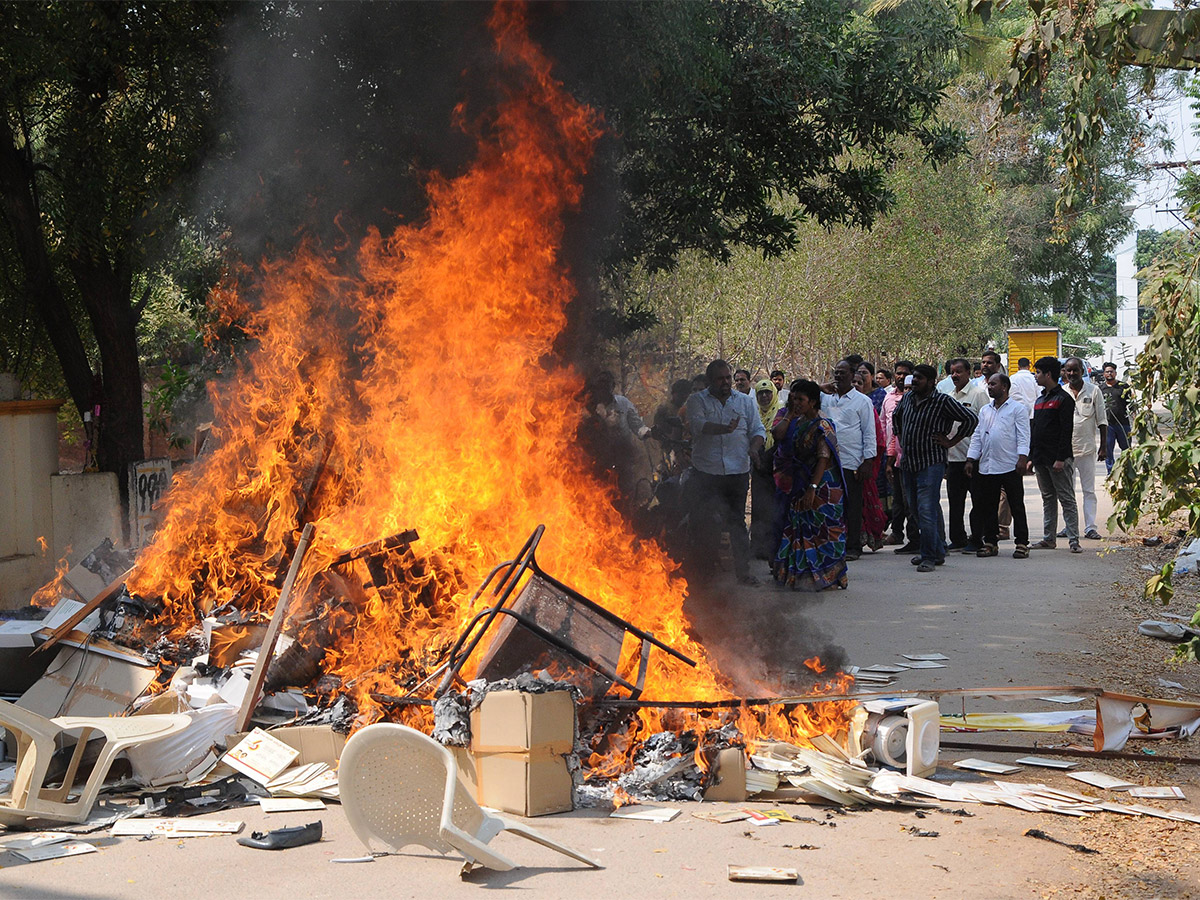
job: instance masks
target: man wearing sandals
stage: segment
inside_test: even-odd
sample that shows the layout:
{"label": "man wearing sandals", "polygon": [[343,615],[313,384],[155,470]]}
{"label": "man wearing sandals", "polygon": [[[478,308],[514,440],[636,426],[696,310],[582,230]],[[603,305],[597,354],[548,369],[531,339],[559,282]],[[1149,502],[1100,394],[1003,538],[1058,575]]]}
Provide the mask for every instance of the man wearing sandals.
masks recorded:
{"label": "man wearing sandals", "polygon": [[1010,398],[1010,378],[999,371],[988,378],[987,391],[993,402],[979,410],[979,423],[972,436],[965,465],[967,478],[974,476],[974,486],[984,544],[975,554],[979,557],[997,556],[999,528],[998,506],[1001,489],[1005,490],[1009,498],[1016,546],[1012,557],[1019,559],[1028,558],[1028,524],[1024,506],[1022,478],[1028,463],[1030,432],[1028,411],[1020,401]]}

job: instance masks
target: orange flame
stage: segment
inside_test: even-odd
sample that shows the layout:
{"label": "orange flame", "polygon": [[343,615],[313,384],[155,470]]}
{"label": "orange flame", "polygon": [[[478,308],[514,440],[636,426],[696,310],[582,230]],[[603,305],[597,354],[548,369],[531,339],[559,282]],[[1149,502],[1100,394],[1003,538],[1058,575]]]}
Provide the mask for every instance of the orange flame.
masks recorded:
{"label": "orange flame", "polygon": [[[576,206],[599,127],[596,114],[567,94],[551,74],[551,63],[526,34],[522,5],[498,3],[490,21],[497,52],[508,68],[511,88],[480,139],[475,163],[457,178],[430,177],[426,221],[367,236],[350,267],[310,244],[290,260],[265,263],[253,305],[231,284],[216,292],[212,304],[239,316],[257,344],[229,389],[214,395],[213,449],[173,482],[163,523],[128,584],[131,591],[164,604],[157,626],[180,636],[204,614],[227,604],[246,613],[271,613],[301,519],[316,523],[316,538],[302,569],[290,628],[328,638],[321,665],[359,705],[362,723],[385,715],[378,694],[401,694],[432,669],[472,613],[470,591],[541,522],[547,525],[538,560],[550,573],[700,662],[694,670],[658,651],[651,656],[647,695],[688,701],[730,696],[685,629],[685,583],[661,548],[637,540],[575,445],[582,378],[553,355],[574,290],[560,258],[564,214]],[[363,563],[324,572],[340,551],[409,528],[420,530],[417,545],[388,562],[397,578],[380,590],[371,586]],[[770,732],[793,740],[825,728],[841,704],[787,715],[778,709],[733,713],[748,733]],[[617,766],[649,732],[689,721],[681,714],[644,709],[619,734],[606,733],[591,763]]]}
{"label": "orange flame", "polygon": [[[55,575],[53,579],[35,591],[30,600],[31,605],[49,609],[54,606],[65,596],[72,599],[83,600],[65,578],[71,567],[67,560],[67,555],[71,552],[68,546],[62,557],[55,563]],[[47,549],[47,545],[44,538],[40,536],[37,541],[44,555]]]}

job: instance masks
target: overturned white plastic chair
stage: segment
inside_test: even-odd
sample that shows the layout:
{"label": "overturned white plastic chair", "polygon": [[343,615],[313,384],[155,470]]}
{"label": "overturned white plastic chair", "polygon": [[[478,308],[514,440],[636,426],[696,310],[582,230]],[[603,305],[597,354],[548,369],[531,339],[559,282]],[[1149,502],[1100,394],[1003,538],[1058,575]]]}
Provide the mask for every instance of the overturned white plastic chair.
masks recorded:
{"label": "overturned white plastic chair", "polygon": [[529,827],[484,812],[460,782],[453,753],[421,732],[398,724],[380,723],[365,727],[351,737],[343,749],[338,770],[340,803],[353,830],[370,850],[373,840],[396,852],[414,843],[443,854],[455,851],[467,859],[465,872],[473,862],[502,872],[518,865],[487,845],[501,831],[513,832],[595,868],[603,868],[596,861],[552,840]]}
{"label": "overturned white plastic chair", "polygon": [[[30,818],[42,818],[70,822],[82,822],[88,817],[111,766],[118,754],[132,746],[164,738],[185,729],[191,721],[187,715],[152,715],[128,717],[63,717],[49,719],[0,700],[0,725],[10,736],[9,750],[16,744],[16,763],[13,783],[7,796],[0,796],[0,824],[19,824]],[[60,739],[77,734],[77,743],[62,779],[57,785],[46,785],[50,763]],[[94,732],[106,739],[86,782],[76,790],[74,782],[84,756],[87,744]]]}

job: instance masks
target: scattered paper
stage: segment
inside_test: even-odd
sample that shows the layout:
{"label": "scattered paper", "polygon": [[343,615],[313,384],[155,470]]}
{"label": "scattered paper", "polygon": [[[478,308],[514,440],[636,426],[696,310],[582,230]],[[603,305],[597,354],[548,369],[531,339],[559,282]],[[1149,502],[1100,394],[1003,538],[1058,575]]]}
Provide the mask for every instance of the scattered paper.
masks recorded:
{"label": "scattered paper", "polygon": [[73,841],[43,846],[11,850],[15,855],[29,862],[36,862],[92,853],[97,852],[97,848],[92,844],[80,841]]}
{"label": "scattered paper", "polygon": [[904,666],[884,665],[876,664],[871,666],[861,668],[861,671],[888,674],[898,674],[907,670]]}
{"label": "scattered paper", "polygon": [[1184,793],[1180,787],[1174,786],[1148,786],[1131,788],[1128,792],[1131,797],[1143,799],[1186,799]]}
{"label": "scattered paper", "polygon": [[299,756],[299,751],[291,747],[259,728],[256,728],[221,758],[223,762],[260,783],[265,785],[285,770]]}
{"label": "scattered paper", "polygon": [[642,807],[623,807],[611,813],[609,817],[649,821],[659,823],[666,823],[671,821],[680,814],[680,809],[653,807]]}
{"label": "scattered paper", "polygon": [[1067,695],[1044,696],[1036,699],[1059,704],[1074,704],[1089,699],[1089,697],[1065,694]]}
{"label": "scattered paper", "polygon": [[301,798],[297,797],[277,798],[273,797],[269,798],[259,798],[259,803],[264,813],[273,813],[307,811],[321,811],[326,809],[326,804],[320,799]]}
{"label": "scattered paper", "polygon": [[969,758],[953,762],[953,766],[960,769],[983,772],[990,774],[1012,774],[1022,771],[1020,766],[1009,765],[981,759]]}
{"label": "scattered paper", "polygon": [[944,664],[931,660],[911,660],[907,662],[899,664],[908,669],[927,669],[946,668]]}
{"label": "scattered paper", "polygon": [[1071,761],[1032,756],[1027,756],[1014,760],[1017,764],[1065,770],[1077,768],[1081,763]]}
{"label": "scattered paper", "polygon": [[1099,788],[1118,791],[1124,791],[1136,786],[1132,783],[1103,773],[1092,771],[1084,771],[1082,772],[1071,772],[1067,773],[1070,778]]}
{"label": "scattered paper", "polygon": [[929,654],[903,654],[904,659],[915,661],[948,661],[949,657],[940,653],[931,653]]}
{"label": "scattered paper", "polygon": [[741,866],[729,864],[727,868],[729,881],[739,881],[780,883],[795,883],[799,877],[798,870],[789,868],[758,866]]}

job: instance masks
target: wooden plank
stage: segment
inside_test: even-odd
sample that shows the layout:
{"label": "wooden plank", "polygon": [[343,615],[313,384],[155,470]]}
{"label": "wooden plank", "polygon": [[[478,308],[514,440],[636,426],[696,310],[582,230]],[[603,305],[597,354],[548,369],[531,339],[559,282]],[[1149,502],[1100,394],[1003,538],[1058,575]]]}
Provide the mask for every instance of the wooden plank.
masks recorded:
{"label": "wooden plank", "polygon": [[314,526],[310,523],[305,525],[290,566],[278,601],[259,652],[258,658],[245,694],[235,730],[239,732],[247,731],[254,710],[258,703],[269,665],[287,609],[293,587],[299,571],[302,560],[310,544],[314,531]]}

